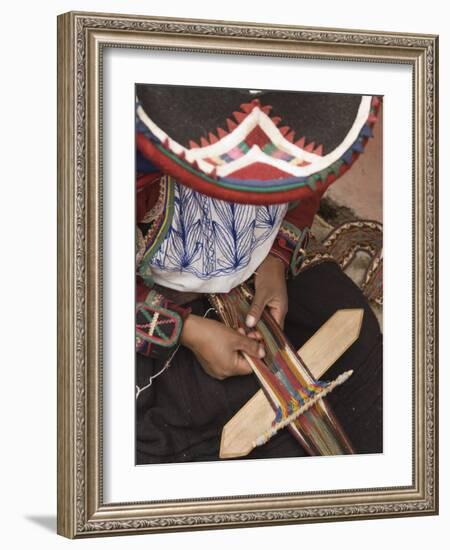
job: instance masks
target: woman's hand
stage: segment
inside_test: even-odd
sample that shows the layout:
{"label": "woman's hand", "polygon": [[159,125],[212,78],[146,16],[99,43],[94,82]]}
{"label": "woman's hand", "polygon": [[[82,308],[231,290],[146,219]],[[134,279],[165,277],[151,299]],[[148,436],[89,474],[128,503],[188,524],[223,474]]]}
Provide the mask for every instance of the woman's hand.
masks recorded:
{"label": "woman's hand", "polygon": [[244,352],[251,356],[263,358],[265,354],[264,348],[260,342],[226,326],[220,322],[191,314],[186,319],[183,326],[180,342],[194,353],[205,371],[211,376],[217,379],[222,380],[231,376],[249,374],[253,371],[241,352]]}
{"label": "woman's hand", "polygon": [[255,327],[260,318],[265,307],[267,306],[271,314],[277,323],[283,328],[285,319],[288,309],[288,302],[284,263],[276,257],[269,254],[256,271],[255,276],[255,295],[250,309],[246,319],[247,326],[251,328]]}

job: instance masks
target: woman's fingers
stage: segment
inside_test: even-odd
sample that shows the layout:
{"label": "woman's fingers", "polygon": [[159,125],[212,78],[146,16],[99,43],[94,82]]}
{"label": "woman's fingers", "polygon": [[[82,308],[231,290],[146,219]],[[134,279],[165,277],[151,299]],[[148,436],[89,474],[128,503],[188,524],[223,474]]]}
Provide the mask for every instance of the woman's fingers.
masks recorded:
{"label": "woman's fingers", "polygon": [[267,293],[264,291],[256,289],[255,295],[252,303],[248,312],[246,319],[246,323],[247,327],[251,328],[255,327],[261,316],[265,306],[266,306],[268,299]]}
{"label": "woman's fingers", "polygon": [[240,334],[259,341],[262,341],[262,336],[260,332],[256,330],[251,330],[253,331],[246,332],[244,328],[240,327],[237,330],[239,333]]}
{"label": "woman's fingers", "polygon": [[260,342],[254,339],[250,339],[249,337],[245,336],[239,336],[236,345],[236,350],[242,351],[246,353],[251,356],[256,357],[262,358],[265,356],[265,352],[264,348]]}
{"label": "woman's fingers", "polygon": [[253,372],[251,366],[241,353],[237,353],[236,366],[235,364],[236,374],[239,375],[245,375],[250,374]]}

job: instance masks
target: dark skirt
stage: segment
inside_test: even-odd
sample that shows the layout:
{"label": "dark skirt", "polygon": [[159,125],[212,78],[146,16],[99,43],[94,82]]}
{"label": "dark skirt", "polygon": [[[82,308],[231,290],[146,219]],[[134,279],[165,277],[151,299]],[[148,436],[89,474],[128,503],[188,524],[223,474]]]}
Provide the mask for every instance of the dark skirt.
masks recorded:
{"label": "dark skirt", "polygon": [[[285,332],[296,349],[302,346],[335,311],[342,308],[364,308],[363,324],[359,338],[324,375],[323,379],[330,380],[351,368],[355,372],[343,385],[337,388],[326,398],[344,429],[357,453],[382,453],[382,337],[378,322],[362,292],[334,262],[324,262],[302,272],[294,279],[287,281],[289,308],[285,323]],[[136,402],[136,464],[218,460],[222,427],[260,388],[255,375],[238,376],[219,381],[206,374],[193,353],[187,348],[180,346],[168,369],[155,379],[150,386],[139,393]],[[246,458],[264,458],[306,456],[305,452],[288,430],[284,429],[263,446],[253,450]],[[136,354],[136,385],[141,388],[147,385],[150,377],[160,371],[165,363]],[[200,298],[190,304],[195,314],[203,315],[210,306],[206,298]]]}

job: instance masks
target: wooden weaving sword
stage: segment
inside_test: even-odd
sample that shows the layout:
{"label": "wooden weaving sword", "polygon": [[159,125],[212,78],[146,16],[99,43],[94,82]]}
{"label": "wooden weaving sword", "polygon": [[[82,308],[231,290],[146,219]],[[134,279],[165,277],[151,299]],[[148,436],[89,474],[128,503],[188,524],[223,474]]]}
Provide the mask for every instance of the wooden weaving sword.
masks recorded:
{"label": "wooden weaving sword", "polygon": [[[315,379],[320,379],[324,374],[358,338],[360,333],[364,309],[343,309],[335,312],[297,352]],[[222,459],[241,457],[245,456],[253,450],[255,441],[271,427],[275,418],[275,413],[262,388],[233,416],[223,428],[219,455]],[[293,421],[289,426],[290,430],[294,432],[299,429]],[[322,399],[317,404],[322,407]]]}

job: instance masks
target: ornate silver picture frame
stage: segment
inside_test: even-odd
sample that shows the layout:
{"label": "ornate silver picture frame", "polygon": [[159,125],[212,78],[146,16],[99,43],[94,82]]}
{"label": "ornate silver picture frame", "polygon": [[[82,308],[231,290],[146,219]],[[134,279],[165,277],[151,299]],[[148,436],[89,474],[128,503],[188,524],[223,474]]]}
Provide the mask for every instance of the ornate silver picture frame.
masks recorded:
{"label": "ornate silver picture frame", "polygon": [[[427,515],[438,513],[438,375],[437,245],[438,63],[438,36],[247,23],[71,12],[58,16],[58,525],[58,533],[69,538],[214,528],[225,528],[311,522]],[[410,349],[400,351],[413,365],[408,390],[412,395],[410,473],[411,482],[405,485],[328,488],[318,490],[221,496],[154,498],[150,487],[146,500],[105,501],[105,453],[103,433],[105,406],[103,384],[105,369],[103,348],[104,300],[103,246],[106,229],[103,222],[104,172],[103,127],[104,56],[107,49],[176,52],[195,55],[243,55],[273,60],[293,59],[409,66],[412,74],[411,125],[412,129],[411,180],[405,183],[405,200],[412,203],[411,237],[412,261],[412,335]]]}

